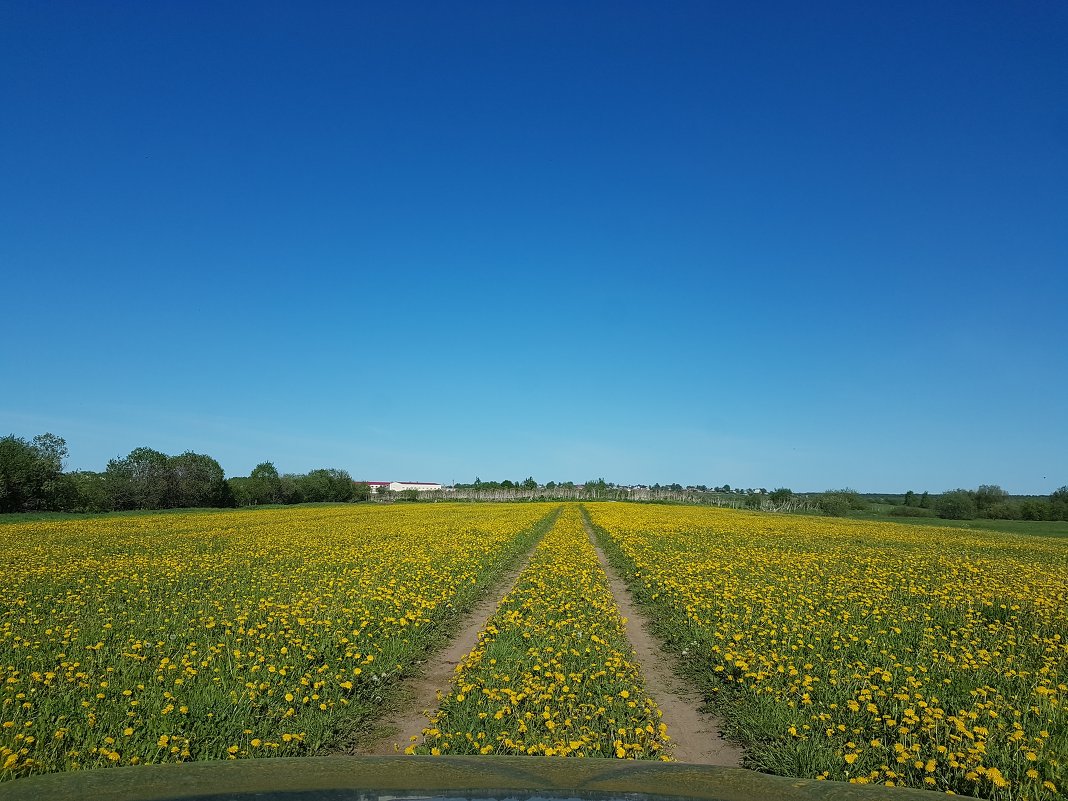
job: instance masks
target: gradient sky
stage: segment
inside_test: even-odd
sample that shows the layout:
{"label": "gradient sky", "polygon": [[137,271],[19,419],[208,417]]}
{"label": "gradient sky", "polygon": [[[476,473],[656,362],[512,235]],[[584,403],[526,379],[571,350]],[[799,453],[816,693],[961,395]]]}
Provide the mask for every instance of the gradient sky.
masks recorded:
{"label": "gradient sky", "polygon": [[864,491],[924,491],[995,482],[1016,493],[1045,493],[1068,482],[1068,5],[1062,2],[651,2],[145,3],[0,1],[0,434],[54,432],[69,440],[71,468],[97,469],[137,446],[210,453],[234,476],[269,458],[285,473],[340,466],[358,478],[443,481],[514,478],[782,487],[803,491],[848,485]]}

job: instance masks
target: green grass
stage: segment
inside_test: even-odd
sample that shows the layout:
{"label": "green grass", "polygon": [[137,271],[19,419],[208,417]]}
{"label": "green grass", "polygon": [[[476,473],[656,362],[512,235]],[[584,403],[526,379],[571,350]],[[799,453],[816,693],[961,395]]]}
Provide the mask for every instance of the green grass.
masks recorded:
{"label": "green grass", "polygon": [[958,528],[963,529],[992,531],[1050,537],[1068,537],[1068,521],[995,520],[991,519],[957,520],[942,519],[937,517],[923,518],[899,517],[876,511],[874,512],[855,512],[848,516],[853,519],[858,519],[914,525]]}
{"label": "green grass", "polygon": [[[868,510],[856,510],[849,513],[845,519],[886,522],[900,524],[1001,532],[1036,536],[1068,538],[1068,521],[1042,521],[985,519],[959,520],[944,519],[937,517],[932,510],[931,517],[902,517],[889,514],[895,505],[873,503]],[[789,514],[824,517],[834,519],[823,515],[817,511],[797,511]]]}

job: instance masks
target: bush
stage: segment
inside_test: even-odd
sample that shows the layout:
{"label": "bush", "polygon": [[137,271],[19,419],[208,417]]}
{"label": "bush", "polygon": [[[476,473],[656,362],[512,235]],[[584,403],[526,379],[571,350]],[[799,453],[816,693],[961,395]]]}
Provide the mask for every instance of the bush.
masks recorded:
{"label": "bush", "polygon": [[1008,493],[998,485],[980,485],[972,494],[976,504],[977,511],[983,513],[983,516],[989,517],[988,511],[993,506],[1007,502],[1008,498]]}
{"label": "bush", "polygon": [[62,499],[65,488],[59,485],[62,474],[63,462],[68,454],[65,442],[62,438],[46,433],[28,441],[13,434],[0,439],[0,512],[43,511],[57,508],[57,492]]}
{"label": "bush", "polygon": [[1032,500],[1022,502],[1019,506],[1020,517],[1025,520],[1038,521],[1056,519],[1053,515],[1053,505],[1044,501]]}
{"label": "bush", "polygon": [[848,500],[837,494],[823,494],[817,501],[818,508],[825,514],[831,516],[845,516],[850,510],[850,505]]}
{"label": "bush", "polygon": [[305,475],[296,477],[303,501],[310,502],[347,502],[352,500],[356,492],[356,487],[347,471],[338,469],[318,469],[311,471]]}
{"label": "bush", "polygon": [[976,504],[972,492],[965,490],[960,489],[944,493],[936,500],[935,507],[939,517],[945,519],[974,519],[976,515]]}
{"label": "bush", "polygon": [[63,476],[65,502],[62,507],[65,511],[84,512],[102,512],[111,511],[110,499],[106,491],[103,474],[89,471],[73,471]]}
{"label": "bush", "polygon": [[1054,520],[1068,520],[1068,486],[1063,486],[1049,495],[1049,519]]}
{"label": "bush", "polygon": [[304,476],[296,474],[284,474],[279,477],[279,499],[282,504],[298,504],[305,501],[303,483]]}
{"label": "bush", "polygon": [[816,504],[825,514],[833,516],[843,516],[852,510],[869,510],[869,505],[860,495],[857,491],[847,488],[837,490],[828,490],[816,499]]}
{"label": "bush", "polygon": [[893,516],[924,518],[935,517],[931,510],[913,506],[903,505],[905,506],[898,506],[890,510],[889,514]]}
{"label": "bush", "polygon": [[992,504],[983,511],[983,516],[990,519],[1011,520],[1021,518],[1021,510],[1020,505],[1012,502],[1003,501]]}
{"label": "bush", "polygon": [[793,497],[793,493],[791,489],[787,488],[776,488],[768,495],[768,499],[774,504],[779,505],[790,501]]}
{"label": "bush", "polygon": [[838,496],[848,504],[849,509],[859,511],[868,510],[870,505],[857,491],[849,488],[844,488],[839,490],[830,490],[825,494]]}

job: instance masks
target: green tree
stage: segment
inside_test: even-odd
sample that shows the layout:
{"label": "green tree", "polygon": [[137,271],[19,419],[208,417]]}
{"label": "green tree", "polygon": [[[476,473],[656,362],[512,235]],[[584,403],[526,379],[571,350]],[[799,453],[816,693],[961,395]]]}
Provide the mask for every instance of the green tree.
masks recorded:
{"label": "green tree", "polygon": [[987,506],[983,511],[984,516],[991,519],[1006,520],[1021,519],[1022,515],[1021,505],[1010,501],[1000,501]]}
{"label": "green tree", "polygon": [[64,507],[65,510],[80,512],[103,512],[110,511],[112,507],[107,491],[104,473],[88,471],[73,471],[64,474],[63,479],[68,488],[68,500]]}
{"label": "green tree", "polygon": [[828,492],[822,494],[818,497],[816,502],[819,509],[825,514],[831,516],[845,516],[850,510],[850,505],[848,499],[838,493]]}
{"label": "green tree", "polygon": [[777,488],[768,494],[768,498],[773,504],[780,505],[789,501],[793,498],[793,493],[791,489],[787,488]]}
{"label": "green tree", "polygon": [[[236,505],[234,489],[225,479],[224,471],[213,457],[188,451],[176,456],[170,456],[150,448],[140,446],[125,457],[110,460],[99,482],[110,509],[156,509],[186,507],[227,507]],[[81,480],[79,485],[85,490],[88,486],[87,480]]]}
{"label": "green tree", "polygon": [[982,514],[987,511],[996,504],[1002,503],[1008,500],[1008,493],[997,485],[980,485],[973,495],[977,513]]}
{"label": "green tree", "polygon": [[818,497],[816,502],[819,508],[826,514],[834,516],[842,516],[851,511],[860,511],[868,508],[868,503],[862,498],[858,492],[847,487],[835,490],[829,490],[823,493]]}
{"label": "green tree", "polygon": [[365,482],[354,482],[353,493],[353,501],[366,501],[370,500],[372,494],[370,485]]}
{"label": "green tree", "polygon": [[904,506],[913,506],[915,503],[915,494],[913,490],[909,490],[905,493],[904,500]]}
{"label": "green tree", "polygon": [[30,444],[24,439],[12,434],[0,439],[0,512],[14,512],[25,511],[40,497],[40,487],[36,485],[35,473],[37,466],[37,457]]}
{"label": "green tree", "polygon": [[318,469],[310,472],[301,478],[301,485],[304,500],[308,502],[346,502],[352,500],[355,492],[355,488],[351,477],[346,471],[337,469]]}
{"label": "green tree", "polygon": [[172,485],[172,476],[168,464],[169,458],[166,454],[147,447],[141,447],[131,451],[127,458],[133,477],[137,500],[135,508],[150,509],[168,508],[177,505],[174,501],[175,489]]}
{"label": "green tree", "polygon": [[272,462],[267,461],[257,465],[249,475],[250,483],[249,490],[252,503],[259,504],[272,504],[281,502],[281,483],[279,474]]}
{"label": "green tree", "polygon": [[252,480],[248,477],[231,477],[227,482],[236,505],[242,507],[251,505],[253,503],[252,490]]}
{"label": "green tree", "polygon": [[1049,495],[1049,503],[1051,519],[1060,520],[1068,520],[1068,486],[1063,486]]}
{"label": "green tree", "polygon": [[303,483],[305,476],[300,474],[282,474],[279,478],[279,502],[283,504],[292,505],[305,502],[304,489]]}
{"label": "green tree", "polygon": [[61,484],[63,466],[68,453],[66,443],[61,437],[48,433],[34,437],[30,442],[13,434],[0,439],[0,512],[45,510],[55,508],[62,489]]}
{"label": "green tree", "polygon": [[537,482],[529,475],[520,485],[522,489],[527,490],[536,490],[538,486]]}
{"label": "green tree", "polygon": [[861,511],[869,509],[869,503],[861,496],[859,492],[848,487],[837,490],[830,490],[829,492],[839,495],[848,503],[850,510]]}
{"label": "green tree", "polygon": [[50,433],[46,433],[34,437],[31,444],[39,458],[49,471],[58,474],[63,470],[68,453],[68,446],[63,438]]}
{"label": "green tree", "polygon": [[603,477],[600,477],[594,480],[590,480],[585,483],[585,490],[587,494],[594,498],[599,497],[605,493],[608,487],[607,483]]}
{"label": "green tree", "polygon": [[974,496],[970,490],[958,489],[946,492],[936,499],[934,507],[939,517],[946,519],[974,519],[977,510]]}
{"label": "green tree", "polygon": [[175,490],[168,464],[168,456],[145,446],[133,450],[126,457],[109,460],[105,472],[105,486],[112,508],[116,510],[167,508],[174,505]]}
{"label": "green tree", "polygon": [[169,505],[175,507],[216,507],[233,506],[235,502],[222,468],[216,460],[209,456],[188,451],[177,456],[169,457],[166,465],[169,472],[168,483],[171,493]]}
{"label": "green tree", "polygon": [[1019,506],[1019,514],[1021,519],[1036,521],[1057,519],[1055,515],[1056,504],[1046,502],[1039,500],[1034,499],[1023,501]]}

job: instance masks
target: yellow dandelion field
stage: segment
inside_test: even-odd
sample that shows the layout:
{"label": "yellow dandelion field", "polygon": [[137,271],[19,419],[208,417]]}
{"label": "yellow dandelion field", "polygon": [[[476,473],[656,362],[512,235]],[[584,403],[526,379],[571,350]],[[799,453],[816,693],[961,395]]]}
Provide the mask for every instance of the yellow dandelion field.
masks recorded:
{"label": "yellow dandelion field", "polygon": [[137,516],[5,524],[0,571],[0,780],[33,773],[156,762],[306,754],[339,745],[376,711],[385,693],[442,635],[442,631],[500,571],[529,548],[536,533],[531,528],[555,506],[531,504],[503,506],[338,507]]}
{"label": "yellow dandelion field", "polygon": [[148,763],[334,753],[366,738],[407,678],[450,637],[462,615],[527,553],[531,560],[481,632],[410,753],[669,759],[672,740],[626,636],[619,610],[585,528],[583,515],[665,643],[665,653],[698,687],[745,753],[746,767],[787,776],[921,788],[1004,801],[1053,801],[1064,798],[1068,772],[1068,542],[1050,538],[694,507],[609,503],[578,505],[498,503],[341,506],[139,515],[4,524],[0,564],[0,781],[45,772]]}
{"label": "yellow dandelion field", "polygon": [[997,799],[1052,799],[1068,784],[1068,544],[1060,540],[948,529],[696,508],[591,503],[588,508],[609,552],[657,622],[659,630],[727,720],[729,733],[746,745],[751,766],[778,774],[924,788]]}

